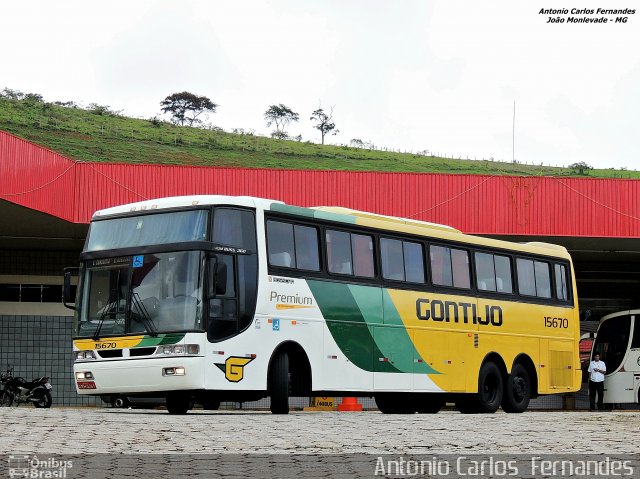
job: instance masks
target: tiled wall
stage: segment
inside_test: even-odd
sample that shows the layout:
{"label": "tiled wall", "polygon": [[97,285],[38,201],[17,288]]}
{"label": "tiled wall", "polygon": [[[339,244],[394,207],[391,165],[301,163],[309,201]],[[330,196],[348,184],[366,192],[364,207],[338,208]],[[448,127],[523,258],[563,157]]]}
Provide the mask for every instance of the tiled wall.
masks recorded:
{"label": "tiled wall", "polygon": [[49,376],[53,388],[52,393],[54,406],[98,405],[103,402],[98,398],[78,396],[75,389],[72,370],[73,360],[71,339],[72,323],[72,317],[36,316],[9,316],[1,315],[0,320],[0,370],[5,371],[9,365],[14,367],[14,375],[30,380],[42,376]]}

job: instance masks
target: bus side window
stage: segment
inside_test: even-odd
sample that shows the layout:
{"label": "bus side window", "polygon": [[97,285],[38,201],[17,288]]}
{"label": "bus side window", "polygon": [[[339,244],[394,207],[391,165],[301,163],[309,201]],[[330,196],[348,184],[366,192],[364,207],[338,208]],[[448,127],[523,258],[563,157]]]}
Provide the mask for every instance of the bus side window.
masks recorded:
{"label": "bus side window", "polygon": [[255,252],[257,248],[256,243],[255,218],[252,212],[244,210],[228,208],[216,208],[214,211],[213,230],[212,234],[213,242],[218,244],[246,249],[250,251]]}
{"label": "bus side window", "polygon": [[495,270],[494,266],[493,255],[484,253],[475,253],[476,277],[478,288],[479,290],[488,291],[496,291]]}
{"label": "bus side window", "polygon": [[451,250],[452,274],[454,287],[469,289],[471,286],[471,281],[469,267],[469,254],[466,250],[452,249]]}
{"label": "bus side window", "polygon": [[509,257],[484,253],[475,253],[476,277],[479,290],[490,291],[504,293],[512,293],[511,265],[511,261]]}
{"label": "bus side window", "polygon": [[551,298],[551,288],[550,277],[549,264],[544,262],[536,261],[534,263],[535,276],[536,288],[536,296],[543,298]]}
{"label": "bus side window", "polygon": [[349,233],[331,230],[327,230],[326,233],[327,257],[328,261],[328,269],[330,273],[339,274],[353,274],[351,251],[351,242]]}
{"label": "bus side window", "polygon": [[634,349],[640,348],[640,315],[636,315],[635,317],[634,324],[634,331],[630,347]]}
{"label": "bus side window", "polygon": [[532,260],[517,258],[516,263],[517,267],[518,287],[520,294],[528,296],[536,296],[536,289],[534,269]]}
{"label": "bus side window", "polygon": [[513,292],[513,288],[511,266],[511,258],[506,256],[494,255],[494,259],[496,276],[496,284],[498,292],[509,293],[509,294]]}
{"label": "bus side window", "polygon": [[382,274],[384,279],[396,281],[405,281],[405,271],[403,255],[402,241],[384,238],[380,238],[380,249],[382,268]]}
{"label": "bus side window", "polygon": [[290,268],[295,268],[296,264],[295,245],[294,239],[293,224],[269,220],[267,224],[268,259],[270,265],[274,266]]}
{"label": "bus side window", "polygon": [[375,276],[374,260],[373,253],[373,238],[367,235],[351,234],[351,239],[353,256],[354,276],[367,277],[371,278]]}
{"label": "bus side window", "polygon": [[386,238],[381,238],[380,243],[382,266],[382,274],[384,279],[395,281],[403,281],[415,283],[425,283],[423,250],[422,252],[422,244]]}
{"label": "bus side window", "polygon": [[528,296],[536,296],[542,298],[551,298],[551,288],[549,264],[545,262],[526,259],[521,258],[517,258],[516,264],[517,268],[519,290],[520,294]]}
{"label": "bus side window", "polygon": [[430,257],[432,280],[435,285],[448,286],[453,286],[453,275],[451,267],[451,251],[449,248],[432,245],[430,247]]}
{"label": "bus side window", "polygon": [[424,266],[423,249],[421,244],[403,241],[403,248],[404,264],[406,275],[406,281],[416,283],[425,283],[425,275]]}
{"label": "bus side window", "polygon": [[568,299],[567,287],[566,274],[566,268],[564,265],[556,264],[554,266],[555,273],[556,295],[558,300],[565,301]]}
{"label": "bus side window", "polygon": [[452,286],[466,289],[470,288],[469,255],[468,251],[433,245],[430,245],[430,258],[432,274],[432,280],[435,285],[446,286]]}
{"label": "bus side window", "polygon": [[303,270],[316,271],[320,271],[320,264],[318,242],[318,232],[316,228],[307,226],[294,225],[295,252],[297,260],[296,267]]}

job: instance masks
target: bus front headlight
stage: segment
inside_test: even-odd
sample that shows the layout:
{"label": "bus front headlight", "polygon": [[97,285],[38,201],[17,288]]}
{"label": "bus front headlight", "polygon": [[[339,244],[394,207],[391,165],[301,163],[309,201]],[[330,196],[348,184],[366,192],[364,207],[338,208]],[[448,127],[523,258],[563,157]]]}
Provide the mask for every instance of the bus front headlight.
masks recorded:
{"label": "bus front headlight", "polygon": [[165,345],[159,346],[156,352],[156,355],[178,356],[191,355],[197,355],[199,352],[199,345],[195,344],[188,344],[186,345]]}
{"label": "bus front headlight", "polygon": [[75,354],[75,360],[77,361],[92,360],[96,359],[95,353],[92,351],[76,351]]}

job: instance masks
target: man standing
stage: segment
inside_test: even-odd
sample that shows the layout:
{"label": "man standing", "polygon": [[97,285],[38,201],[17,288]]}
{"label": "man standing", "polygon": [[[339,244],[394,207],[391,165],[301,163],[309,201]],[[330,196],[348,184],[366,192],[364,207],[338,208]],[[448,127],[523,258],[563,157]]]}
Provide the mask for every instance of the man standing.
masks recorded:
{"label": "man standing", "polygon": [[596,392],[597,394],[597,406],[599,410],[603,410],[604,377],[606,370],[606,366],[604,362],[600,361],[600,357],[599,353],[595,353],[593,359],[590,363],[588,368],[589,376],[589,390],[590,410],[593,411],[596,407]]}

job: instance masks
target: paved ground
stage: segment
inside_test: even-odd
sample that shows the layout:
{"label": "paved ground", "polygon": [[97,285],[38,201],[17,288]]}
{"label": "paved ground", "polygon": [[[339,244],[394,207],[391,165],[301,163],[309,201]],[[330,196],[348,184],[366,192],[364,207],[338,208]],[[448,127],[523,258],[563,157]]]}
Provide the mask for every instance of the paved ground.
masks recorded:
{"label": "paved ground", "polygon": [[0,451],[8,453],[38,454],[119,453],[292,453],[321,454],[350,453],[438,454],[455,453],[480,454],[511,453],[561,454],[593,452],[595,447],[600,453],[638,453],[637,439],[640,428],[640,412],[529,412],[519,415],[500,413],[492,415],[464,415],[448,410],[435,415],[383,415],[377,412],[349,413],[327,412],[321,413],[299,412],[284,416],[274,416],[265,412],[214,412],[194,411],[185,416],[171,416],[163,411],[99,409],[88,408],[78,409],[53,408],[49,410],[20,407],[16,408],[0,408]]}

